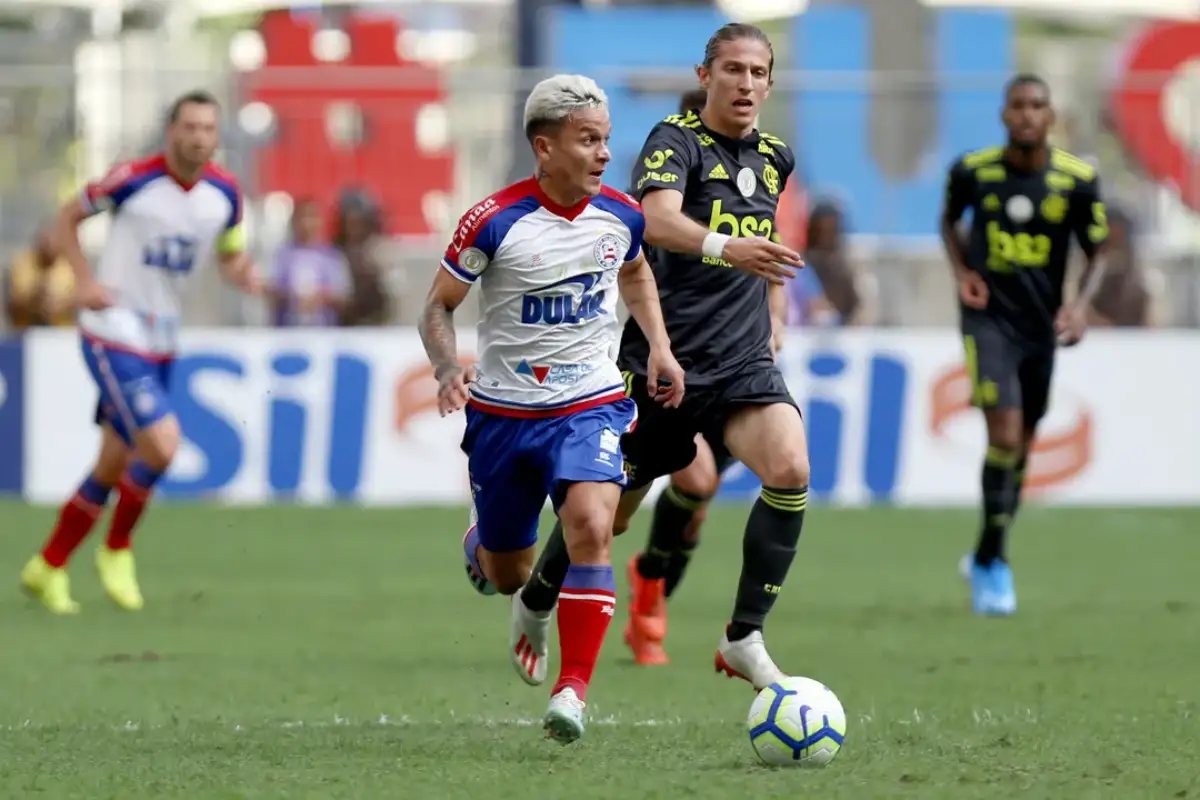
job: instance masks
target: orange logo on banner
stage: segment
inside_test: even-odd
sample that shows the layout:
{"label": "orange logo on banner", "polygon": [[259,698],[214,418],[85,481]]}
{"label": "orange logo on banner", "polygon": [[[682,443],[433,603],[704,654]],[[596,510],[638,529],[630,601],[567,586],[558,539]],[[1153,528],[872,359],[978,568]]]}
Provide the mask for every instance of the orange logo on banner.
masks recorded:
{"label": "orange logo on banner", "polygon": [[[432,366],[426,364],[406,370],[397,380],[395,387],[395,400],[394,423],[397,432],[402,432],[415,417],[428,412],[437,410],[437,393],[438,387]],[[460,355],[459,362],[464,369],[474,365],[477,359],[474,355]]]}
{"label": "orange logo on banner", "polygon": [[[1071,427],[1063,432],[1038,435],[1033,444],[1027,468],[1024,489],[1028,492],[1039,492],[1068,482],[1083,472],[1092,459],[1093,415],[1085,409],[1079,412]],[[932,383],[930,408],[930,431],[936,437],[944,436],[950,421],[962,413],[975,410],[971,404],[972,386],[966,367],[958,366],[946,371]]]}

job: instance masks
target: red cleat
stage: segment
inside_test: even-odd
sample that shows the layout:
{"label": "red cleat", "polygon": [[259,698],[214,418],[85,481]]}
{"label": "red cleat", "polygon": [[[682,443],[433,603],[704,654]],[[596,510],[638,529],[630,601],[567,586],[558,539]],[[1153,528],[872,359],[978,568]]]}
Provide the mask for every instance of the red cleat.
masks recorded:
{"label": "red cleat", "polygon": [[667,664],[669,660],[662,644],[666,634],[666,614],[665,579],[644,579],[637,570],[637,555],[628,562],[627,573],[631,596],[629,621],[625,629],[624,640],[633,653],[635,663],[646,666]]}

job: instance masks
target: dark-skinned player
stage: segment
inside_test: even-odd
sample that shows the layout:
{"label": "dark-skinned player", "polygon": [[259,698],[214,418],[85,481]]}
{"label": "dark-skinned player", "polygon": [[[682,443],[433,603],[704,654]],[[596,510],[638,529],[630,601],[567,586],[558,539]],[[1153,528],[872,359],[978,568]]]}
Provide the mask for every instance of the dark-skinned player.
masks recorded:
{"label": "dark-skinned player", "polygon": [[[940,233],[958,285],[966,366],[972,382],[972,402],[984,412],[987,431],[987,449],[982,473],[983,517],[976,550],[964,567],[971,584],[973,610],[980,615],[1010,615],[1016,610],[1016,595],[1006,550],[1007,533],[1018,508],[1027,458],[1039,423],[1048,409],[1056,348],[1078,345],[1085,333],[1087,308],[1098,287],[1108,226],[1095,168],[1082,160],[1047,143],[1055,117],[1048,86],[1040,77],[1025,74],[1014,77],[1005,88],[1002,119],[1009,136],[1006,144],[966,154],[950,167]],[[1072,238],[1078,242],[1087,260],[1075,300],[1064,304],[1064,285]],[[972,213],[969,235],[964,242],[955,227],[969,208]]]}

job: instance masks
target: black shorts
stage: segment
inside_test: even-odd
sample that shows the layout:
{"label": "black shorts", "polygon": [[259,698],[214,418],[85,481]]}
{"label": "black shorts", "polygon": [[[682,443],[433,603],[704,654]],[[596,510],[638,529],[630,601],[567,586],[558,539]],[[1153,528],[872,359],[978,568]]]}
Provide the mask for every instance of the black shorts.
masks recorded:
{"label": "black shorts", "polygon": [[626,392],[638,405],[638,419],[635,429],[623,437],[622,448],[626,460],[628,479],[627,489],[641,488],[658,478],[686,468],[696,457],[695,435],[701,434],[712,447],[720,473],[734,462],[724,443],[724,429],[730,417],[743,407],[785,403],[798,408],[780,371],[773,365],[750,368],[713,385],[687,388],[683,402],[678,409],[667,409],[648,395],[645,375],[626,372]]}
{"label": "black shorts", "polygon": [[985,314],[963,312],[962,325],[966,368],[972,384],[972,405],[984,409],[1022,408],[1024,426],[1030,430],[1045,414],[1049,404],[1054,361],[1054,348],[1023,342],[1006,332],[995,319]]}

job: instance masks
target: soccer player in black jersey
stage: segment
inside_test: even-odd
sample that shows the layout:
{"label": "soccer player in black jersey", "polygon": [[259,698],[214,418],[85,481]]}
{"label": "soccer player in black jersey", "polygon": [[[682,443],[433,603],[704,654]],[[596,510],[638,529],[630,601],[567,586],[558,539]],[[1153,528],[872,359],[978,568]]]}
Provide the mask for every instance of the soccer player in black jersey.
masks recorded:
{"label": "soccer player in black jersey", "polygon": [[[709,502],[718,489],[721,477],[735,462],[719,435],[713,435],[712,443],[702,432],[695,437],[697,453],[691,464],[684,469],[672,474],[668,485],[659,495],[654,507],[647,550],[652,551],[650,555],[640,552],[632,557],[627,568],[630,596],[630,617],[624,632],[624,642],[631,649],[635,665],[664,665],[668,660],[663,644],[667,631],[666,602],[681,583],[699,539]],[[787,296],[780,286],[774,284],[770,295],[775,351],[782,345],[782,333],[786,322]],[[678,114],[682,117],[699,115],[707,101],[706,89],[699,87],[683,93],[680,98]],[[639,181],[645,170],[644,166],[634,170],[634,178]],[[644,563],[652,577],[643,577],[640,565]],[[636,185],[628,191],[636,193]]]}
{"label": "soccer player in black jersey", "polygon": [[[755,121],[770,89],[774,54],[765,33],[753,26],[733,22],[716,31],[696,72],[708,95],[703,111],[672,115],[651,130],[635,168],[632,189],[643,205],[664,315],[679,360],[687,374],[689,392],[680,408],[667,411],[653,399],[660,387],[646,384],[647,343],[632,326],[626,326],[618,362],[627,372],[627,391],[639,404],[638,426],[622,440],[630,477],[615,527],[623,531],[651,481],[689,466],[697,454],[696,434],[719,443],[761,478],[764,487],[751,512],[744,537],[743,567],[731,620],[717,647],[716,668],[760,688],[784,676],[765,650],[761,629],[793,561],[806,507],[809,470],[806,439],[801,416],[774,361],[770,285],[782,286],[803,265],[798,254],[778,243],[774,220],[778,199],[795,165],[793,153],[780,139],[754,130]],[[534,612],[552,609],[567,563],[560,533],[554,532],[519,600]],[[637,563],[637,574],[652,581],[664,580],[671,555],[681,544],[653,541]]]}
{"label": "soccer player in black jersey", "polygon": [[[1006,87],[1002,116],[1009,143],[963,155],[950,169],[941,227],[942,238],[958,285],[966,365],[972,381],[973,403],[984,411],[988,441],[982,476],[983,518],[978,544],[966,571],[971,582],[973,610],[982,615],[1011,615],[1016,609],[1016,596],[1005,550],[1006,534],[1019,504],[1027,456],[1038,424],[1047,410],[1056,346],[1075,346],[1085,334],[1086,310],[1100,283],[1103,247],[1109,230],[1096,169],[1077,157],[1048,145],[1047,135],[1055,117],[1047,84],[1035,75],[1017,75]],[[1064,281],[1072,237],[1077,240],[1087,260],[1079,290],[1073,302],[1064,305]],[[968,240],[961,239],[955,227],[967,209],[973,210]]]}

